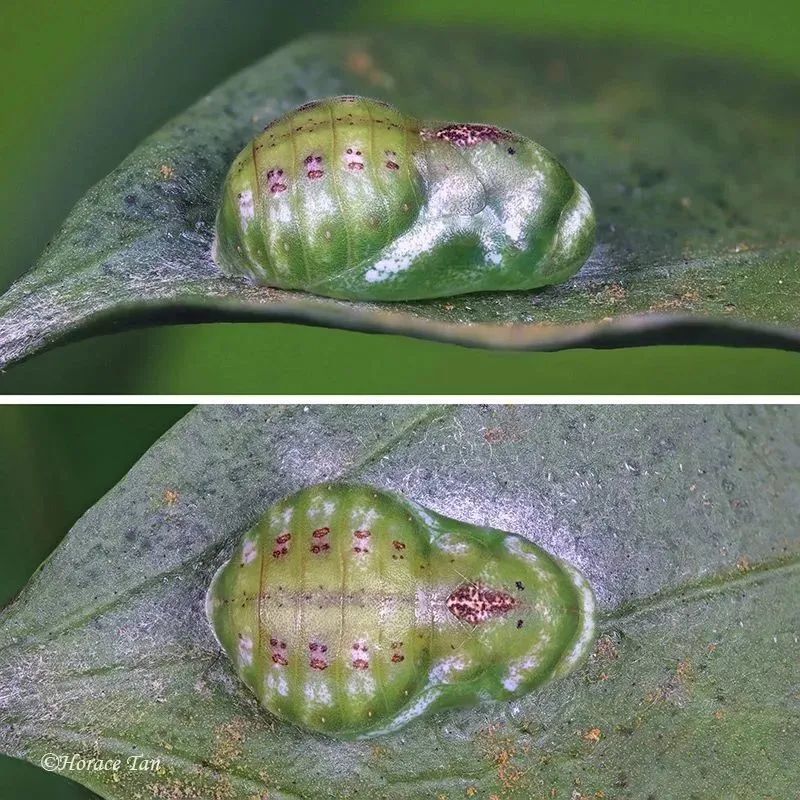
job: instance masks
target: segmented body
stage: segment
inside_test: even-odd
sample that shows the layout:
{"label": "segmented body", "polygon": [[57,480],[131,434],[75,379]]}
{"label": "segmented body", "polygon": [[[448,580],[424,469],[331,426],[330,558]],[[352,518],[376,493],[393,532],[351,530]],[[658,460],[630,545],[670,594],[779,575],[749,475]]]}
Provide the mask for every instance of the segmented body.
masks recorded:
{"label": "segmented body", "polygon": [[478,700],[478,696],[511,697],[526,691],[557,672],[569,669],[586,649],[592,629],[592,595],[579,575],[520,537],[449,520],[385,492],[368,487],[334,484],[311,487],[272,506],[217,574],[208,595],[208,612],[214,631],[242,680],[271,713],[311,729],[341,736],[358,736],[392,730],[429,709]]}
{"label": "segmented body", "polygon": [[532,288],[563,280],[576,272],[590,252],[594,239],[594,217],[587,194],[545,148],[512,132],[484,124],[424,124],[379,101],[355,97],[339,97],[307,104],[271,124],[237,156],[226,179],[217,224],[215,258],[225,272],[246,275],[259,283],[343,298],[393,300],[444,296],[482,290]]}

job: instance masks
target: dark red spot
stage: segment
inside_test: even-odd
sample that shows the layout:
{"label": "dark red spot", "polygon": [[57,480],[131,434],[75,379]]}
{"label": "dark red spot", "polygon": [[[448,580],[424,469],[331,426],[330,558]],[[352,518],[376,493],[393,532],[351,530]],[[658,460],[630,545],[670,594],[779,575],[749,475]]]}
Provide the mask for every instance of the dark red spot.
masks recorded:
{"label": "dark red spot", "polygon": [[312,537],[317,539],[322,538],[326,536],[330,533],[330,527],[325,527],[314,530],[312,534]]}
{"label": "dark red spot", "polygon": [[353,152],[352,148],[348,148],[346,151],[347,154],[352,154]]}
{"label": "dark red spot", "polygon": [[308,178],[313,179],[318,179],[324,177],[324,170],[309,170],[307,173]]}
{"label": "dark red spot", "polygon": [[389,160],[386,163],[386,167],[391,170],[399,170],[399,166],[396,162]]}
{"label": "dark red spot", "polygon": [[273,652],[271,658],[274,663],[282,666],[286,666],[288,664],[288,660],[281,653],[277,653]]}
{"label": "dark red spot", "polygon": [[353,668],[363,670],[369,669],[369,662],[363,659],[357,658],[358,659],[353,659],[352,664]]}
{"label": "dark red spot", "polygon": [[403,661],[405,657],[401,654],[397,652],[394,652],[390,660],[394,663],[399,663]]}
{"label": "dark red spot", "polygon": [[406,544],[401,541],[397,540],[393,540],[392,543],[393,547],[397,550],[402,550],[406,548]]}
{"label": "dark red spot", "polygon": [[274,638],[270,638],[270,645],[273,647],[277,647],[278,645],[278,641],[277,639],[273,637]]}
{"label": "dark red spot", "polygon": [[356,171],[360,171],[364,169],[363,163],[357,162],[347,162],[348,169]]}
{"label": "dark red spot", "polygon": [[292,533],[286,532],[276,537],[276,544],[284,544],[292,539],[291,534]]}
{"label": "dark red spot", "polygon": [[309,662],[309,664],[312,669],[323,670],[328,667],[328,663],[326,659],[317,657],[312,657]]}
{"label": "dark red spot", "polygon": [[371,537],[371,531],[367,530],[357,530],[354,532],[354,536],[359,539],[365,539]]}

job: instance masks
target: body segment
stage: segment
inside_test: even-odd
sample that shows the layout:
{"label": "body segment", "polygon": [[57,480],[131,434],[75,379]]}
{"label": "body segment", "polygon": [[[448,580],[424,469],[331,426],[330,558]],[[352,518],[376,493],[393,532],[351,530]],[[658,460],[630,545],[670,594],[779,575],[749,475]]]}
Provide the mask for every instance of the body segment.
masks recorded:
{"label": "body segment", "polygon": [[208,614],[215,632],[241,679],[271,713],[309,729],[351,738],[391,730],[429,709],[472,702],[486,695],[502,699],[524,693],[554,674],[568,669],[583,654],[591,634],[591,594],[579,575],[522,538],[449,520],[391,494],[368,487],[335,484],[310,487],[274,505],[246,536],[216,576],[208,595]]}
{"label": "body segment", "polygon": [[310,103],[271,124],[238,155],[226,178],[217,224],[215,258],[225,272],[249,277],[257,283],[348,299],[407,300],[489,290],[528,289],[564,280],[580,269],[594,243],[594,217],[588,196],[551,154],[531,140],[490,125],[422,123],[381,102],[357,97],[341,97]]}

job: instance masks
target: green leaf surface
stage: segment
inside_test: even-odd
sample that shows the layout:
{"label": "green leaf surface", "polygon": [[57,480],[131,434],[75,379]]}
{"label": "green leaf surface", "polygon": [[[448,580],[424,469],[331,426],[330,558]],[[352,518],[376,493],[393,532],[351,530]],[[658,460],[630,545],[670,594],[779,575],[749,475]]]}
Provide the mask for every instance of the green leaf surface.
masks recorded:
{"label": "green leaf surface", "polygon": [[[84,516],[0,619],[0,750],[37,764],[45,753],[125,758],[132,754],[161,760],[158,772],[65,773],[107,798],[250,800],[254,798],[497,798],[793,797],[800,782],[800,441],[797,409],[776,407],[424,407],[418,406],[206,407],[191,412],[156,444],[117,486]],[[204,613],[204,596],[211,577],[239,537],[273,501],[310,483],[343,478],[394,490],[439,512],[471,522],[521,533],[583,571],[599,601],[599,637],[590,660],[574,673],[512,703],[497,702],[420,719],[396,734],[365,742],[338,742],[274,720],[243,687],[213,637]]]}
{"label": "green leaf surface", "polygon": [[[800,82],[724,61],[620,44],[602,44],[576,39],[532,39],[480,32],[444,34],[436,30],[399,31],[358,35],[326,34],[301,39],[235,76],[149,138],[78,204],[35,268],[0,297],[0,367],[62,341],[136,325],[213,320],[274,320],[398,333],[488,347],[527,349],[688,342],[800,348],[800,143]],[[386,304],[344,302],[266,288],[222,276],[210,256],[214,217],[224,173],[238,149],[269,122],[307,99],[353,92],[383,99],[420,118],[487,121],[520,131],[551,149],[593,196],[599,224],[597,248],[578,276],[565,284],[529,293],[489,293],[434,301]]]}

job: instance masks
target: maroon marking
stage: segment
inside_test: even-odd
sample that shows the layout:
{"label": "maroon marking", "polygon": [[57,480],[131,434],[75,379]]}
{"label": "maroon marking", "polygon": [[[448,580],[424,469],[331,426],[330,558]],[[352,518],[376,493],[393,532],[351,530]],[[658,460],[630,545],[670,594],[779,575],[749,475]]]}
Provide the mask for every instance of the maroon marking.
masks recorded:
{"label": "maroon marking", "polygon": [[293,536],[287,531],[275,538],[276,546],[272,552],[273,558],[281,558],[289,553],[289,548],[288,544]]}
{"label": "maroon marking", "polygon": [[403,644],[402,640],[399,642],[392,642],[391,645],[392,650],[394,651],[391,657],[391,661],[394,663],[399,663],[404,660],[404,656],[401,651]]}
{"label": "maroon marking", "polygon": [[287,647],[286,642],[279,640],[273,636],[270,640],[270,645],[272,649],[271,654],[271,659],[276,665],[285,666],[288,664],[288,660],[286,656]]}
{"label": "maroon marking", "polygon": [[283,179],[284,171],[280,168],[274,168],[267,171],[267,176],[269,191],[273,194],[285,191],[287,189],[287,185]]}
{"label": "maroon marking", "polygon": [[515,135],[510,132],[491,125],[467,123],[445,125],[436,129],[423,129],[420,133],[423,139],[439,139],[450,142],[459,147],[469,147],[485,141],[495,142],[516,139]]}
{"label": "maroon marking", "polygon": [[362,641],[353,643],[351,650],[351,659],[353,668],[362,670],[369,669],[368,646]]}
{"label": "maroon marking", "polygon": [[330,550],[330,545],[327,538],[330,533],[330,527],[323,527],[312,532],[312,539],[315,540],[311,545],[310,549],[313,554],[319,554]]}
{"label": "maroon marking", "polygon": [[384,153],[388,158],[384,165],[391,170],[399,170],[399,165],[394,159],[396,156],[396,151],[386,150],[385,149]]}
{"label": "maroon marking", "polygon": [[457,618],[470,624],[475,625],[488,620],[493,617],[502,616],[516,606],[517,602],[513,597],[505,592],[492,589],[479,584],[465,583],[456,588],[447,599],[446,604],[449,611]]}
{"label": "maroon marking", "polygon": [[323,670],[329,666],[327,659],[324,655],[327,651],[327,645],[313,641],[309,643],[309,649],[312,654],[309,660],[309,664],[312,669]]}
{"label": "maroon marking", "polygon": [[397,550],[404,550],[406,547],[405,543],[402,542],[398,540],[393,540],[392,543],[393,547]]}
{"label": "maroon marking", "polygon": [[352,547],[352,551],[358,554],[365,554],[370,552],[369,548],[366,545],[367,540],[371,537],[371,531],[364,529],[354,531],[353,535],[354,539],[354,546]]}
{"label": "maroon marking", "polygon": [[310,179],[318,179],[324,177],[324,171],[322,168],[322,162],[323,160],[322,156],[314,155],[308,155],[304,160],[307,170],[307,177]]}
{"label": "maroon marking", "polygon": [[[346,155],[345,159],[347,168],[354,171],[360,171],[364,169],[364,164],[361,150],[353,150],[353,148],[346,148]],[[350,155],[350,159],[346,157]]]}

